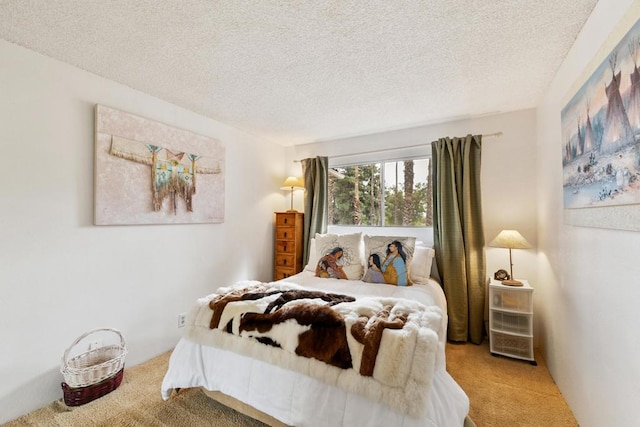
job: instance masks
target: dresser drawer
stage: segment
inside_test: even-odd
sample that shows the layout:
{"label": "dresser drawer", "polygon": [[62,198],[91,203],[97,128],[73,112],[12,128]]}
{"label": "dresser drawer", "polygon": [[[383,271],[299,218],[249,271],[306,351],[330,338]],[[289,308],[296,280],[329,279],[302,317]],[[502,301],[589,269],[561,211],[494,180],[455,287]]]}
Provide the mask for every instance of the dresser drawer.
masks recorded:
{"label": "dresser drawer", "polygon": [[296,222],[296,213],[279,213],[276,218],[276,226],[280,227],[281,226],[294,226]]}
{"label": "dresser drawer", "polygon": [[504,310],[510,310],[527,313],[531,313],[533,310],[533,301],[531,289],[523,287],[510,289],[505,286],[498,287],[493,285],[490,289],[490,307],[492,308]]}
{"label": "dresser drawer", "polygon": [[289,267],[294,268],[295,266],[295,255],[291,254],[276,253],[275,260],[275,266],[278,267]]}
{"label": "dresser drawer", "polygon": [[533,315],[524,313],[505,312],[494,309],[491,312],[491,317],[490,321],[491,329],[496,331],[531,336],[533,332],[533,325],[532,323]]}
{"label": "dresser drawer", "polygon": [[280,226],[276,228],[276,239],[279,240],[295,240],[296,236],[296,231],[295,227],[284,227]]}
{"label": "dresser drawer", "polygon": [[276,255],[281,254],[295,254],[296,252],[296,246],[295,242],[288,241],[284,240],[277,240],[275,244],[275,247]]}
{"label": "dresser drawer", "polygon": [[296,274],[295,270],[294,268],[276,267],[275,270],[274,276],[274,280],[281,280],[287,278]]}
{"label": "dresser drawer", "polygon": [[505,333],[493,332],[490,333],[490,347],[491,353],[495,353],[530,360],[534,360],[533,337],[514,335]]}

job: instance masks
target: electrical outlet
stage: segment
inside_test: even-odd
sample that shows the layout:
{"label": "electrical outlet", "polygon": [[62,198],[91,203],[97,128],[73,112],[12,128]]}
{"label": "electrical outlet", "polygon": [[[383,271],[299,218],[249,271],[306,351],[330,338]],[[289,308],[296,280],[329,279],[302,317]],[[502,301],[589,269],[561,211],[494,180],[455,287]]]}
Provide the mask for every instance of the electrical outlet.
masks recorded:
{"label": "electrical outlet", "polygon": [[182,313],[178,315],[178,328],[181,328],[185,326],[186,314],[187,313]]}
{"label": "electrical outlet", "polygon": [[97,349],[103,346],[101,340],[97,339],[95,339],[89,342],[89,351]]}

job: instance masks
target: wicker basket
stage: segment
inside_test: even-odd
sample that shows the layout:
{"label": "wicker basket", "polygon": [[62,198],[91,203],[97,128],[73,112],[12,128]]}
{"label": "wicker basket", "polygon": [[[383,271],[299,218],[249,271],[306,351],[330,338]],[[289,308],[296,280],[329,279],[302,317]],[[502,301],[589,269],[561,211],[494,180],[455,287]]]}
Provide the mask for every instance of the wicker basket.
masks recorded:
{"label": "wicker basket", "polygon": [[[101,382],[115,376],[124,367],[124,359],[127,353],[126,345],[121,333],[114,329],[95,329],[80,336],[74,342],[64,353],[61,369],[66,385],[71,388],[87,387]],[[87,349],[95,337],[106,337],[116,341],[112,344],[108,344],[82,352],[78,354],[78,348]]]}
{"label": "wicker basket", "polygon": [[64,401],[67,406],[79,406],[92,401],[109,393],[117,388],[120,384],[123,378],[124,368],[115,375],[95,384],[88,386],[75,388],[69,387],[67,383],[62,383]]}

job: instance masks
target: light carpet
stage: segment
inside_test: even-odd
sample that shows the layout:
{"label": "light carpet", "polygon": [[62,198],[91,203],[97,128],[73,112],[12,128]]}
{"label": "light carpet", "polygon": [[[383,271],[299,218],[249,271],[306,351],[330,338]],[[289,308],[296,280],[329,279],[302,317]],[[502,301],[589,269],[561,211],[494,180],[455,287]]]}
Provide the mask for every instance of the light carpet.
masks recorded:
{"label": "light carpet", "polygon": [[[184,390],[167,401],[161,399],[160,386],[168,364],[169,353],[165,353],[142,364],[125,370],[123,381],[117,390],[92,402],[76,407],[67,407],[60,399],[43,408],[8,423],[4,427],[46,426],[51,427],[99,426],[132,427],[177,427],[212,426],[216,427],[259,426],[263,424],[211,400],[198,390]],[[487,342],[479,346],[471,344],[447,344],[447,366],[450,373],[467,393],[471,403],[470,416],[478,427],[578,426],[570,410],[553,381],[542,358],[537,354],[538,366],[533,366],[526,362],[502,357],[491,357]]]}
{"label": "light carpet", "polygon": [[447,360],[447,369],[470,398],[470,416],[478,427],[508,426],[513,427],[569,427],[578,426],[573,414],[553,380],[541,355],[536,350],[535,357],[538,366],[533,366],[529,362],[490,354],[489,343],[485,340],[482,345],[464,344],[447,344],[446,350]]}
{"label": "light carpet", "polygon": [[80,406],[69,407],[64,404],[62,398],[42,408],[8,423],[4,427],[80,427],[192,427],[201,426],[224,427],[249,426],[262,427],[263,423],[254,420],[208,398],[198,389],[181,390],[167,401],[162,400],[160,390],[163,377],[167,369],[170,351],[132,368],[125,368],[123,380],[120,386],[112,392],[96,400]]}

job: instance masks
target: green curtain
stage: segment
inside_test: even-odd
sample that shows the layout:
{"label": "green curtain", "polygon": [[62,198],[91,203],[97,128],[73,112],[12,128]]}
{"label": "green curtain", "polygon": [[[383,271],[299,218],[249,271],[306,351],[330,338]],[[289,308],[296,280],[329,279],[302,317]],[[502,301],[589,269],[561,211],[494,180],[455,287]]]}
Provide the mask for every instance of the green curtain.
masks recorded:
{"label": "green curtain", "polygon": [[309,246],[311,238],[317,233],[326,233],[328,220],[328,157],[315,157],[301,160],[305,186],[304,207],[304,231],[303,235],[304,261],[304,265],[308,264],[309,256]]}
{"label": "green curtain", "polygon": [[437,265],[448,304],[448,340],[453,341],[469,341],[479,345],[483,339],[485,292],[485,261],[480,179],[482,135],[468,135],[463,138],[442,138],[432,143],[433,218],[434,244]]}

